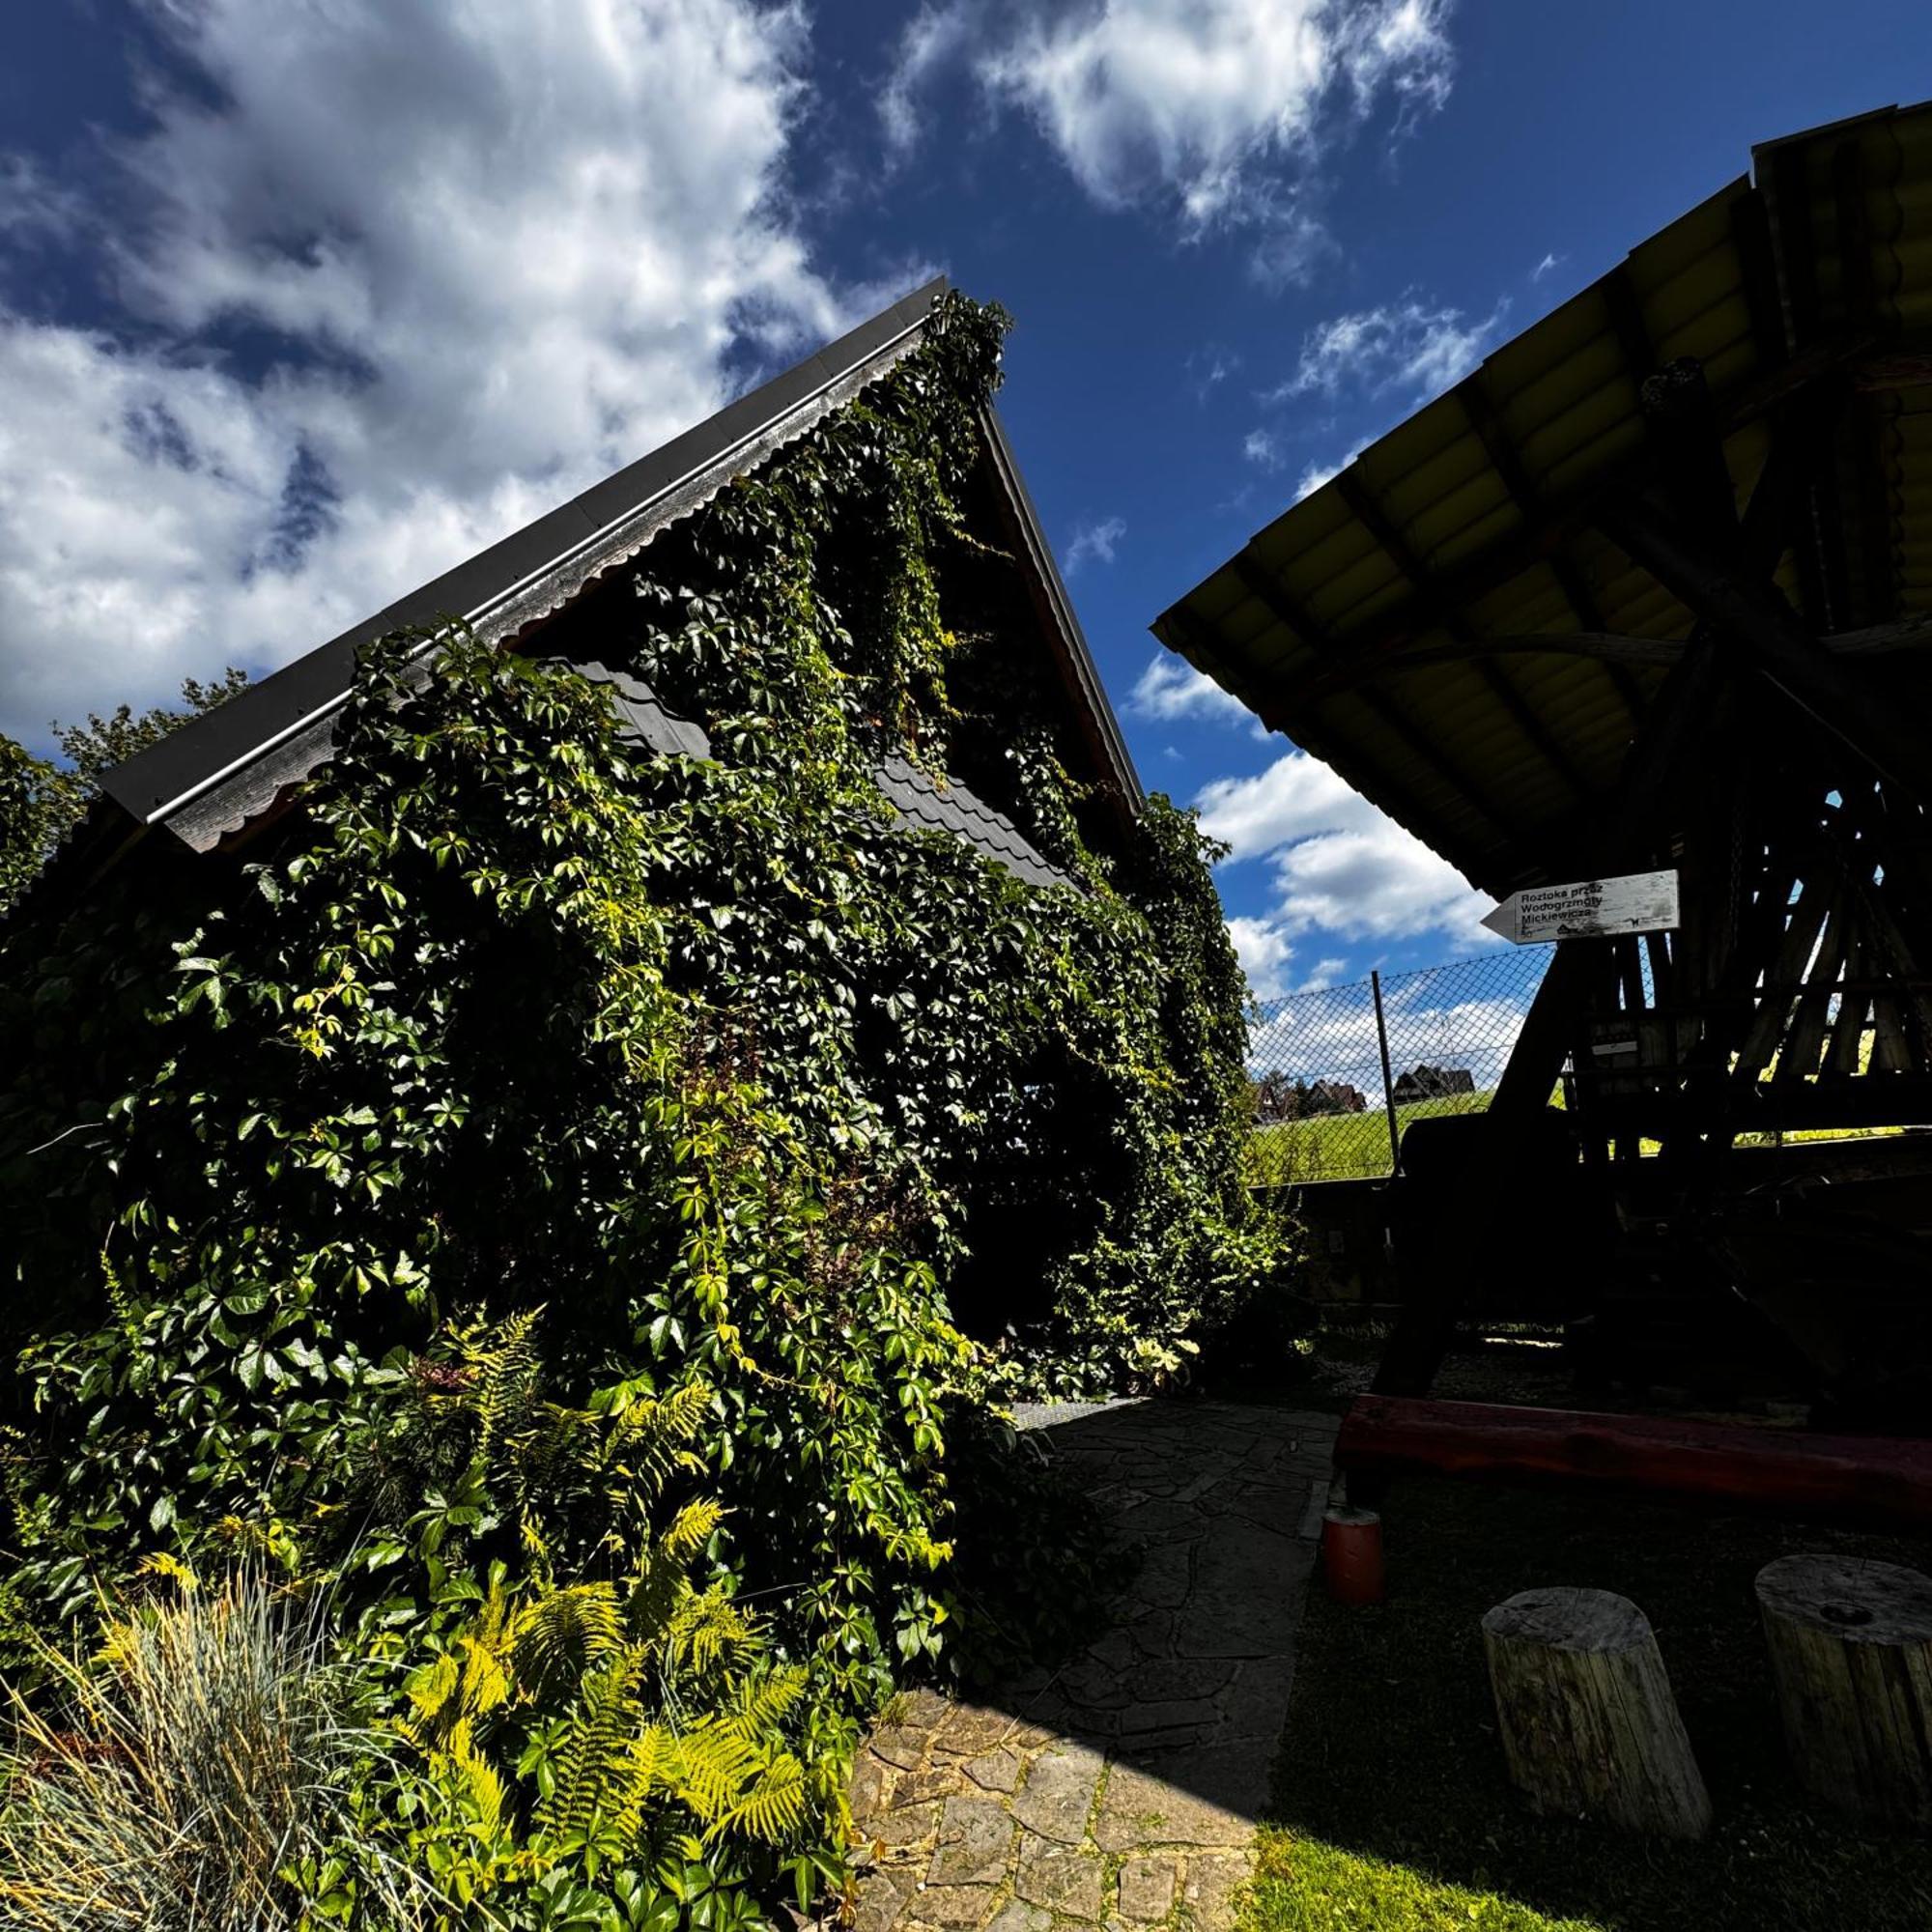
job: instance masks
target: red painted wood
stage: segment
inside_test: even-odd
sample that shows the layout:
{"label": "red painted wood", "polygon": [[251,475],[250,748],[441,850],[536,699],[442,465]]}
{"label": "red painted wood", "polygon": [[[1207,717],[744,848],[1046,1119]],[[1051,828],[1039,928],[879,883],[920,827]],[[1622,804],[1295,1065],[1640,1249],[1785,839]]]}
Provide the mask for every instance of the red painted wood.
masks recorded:
{"label": "red painted wood", "polygon": [[1932,1441],[1889,1437],[1832,1435],[1680,1420],[1366,1395],[1356,1399],[1339,1431],[1335,1460],[1344,1470],[1379,1475],[1429,1472],[1501,1481],[1556,1481],[1695,1498],[1735,1507],[1759,1507],[1932,1530]]}

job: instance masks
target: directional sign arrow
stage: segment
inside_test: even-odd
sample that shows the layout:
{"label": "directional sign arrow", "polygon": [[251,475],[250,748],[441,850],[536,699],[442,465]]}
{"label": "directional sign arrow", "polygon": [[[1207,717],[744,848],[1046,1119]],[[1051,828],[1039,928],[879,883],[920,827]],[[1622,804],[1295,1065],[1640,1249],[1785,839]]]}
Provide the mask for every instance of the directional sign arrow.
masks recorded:
{"label": "directional sign arrow", "polygon": [[1527,889],[1515,893],[1481,921],[1483,925],[1516,944],[1672,929],[1681,924],[1678,871],[1671,869]]}

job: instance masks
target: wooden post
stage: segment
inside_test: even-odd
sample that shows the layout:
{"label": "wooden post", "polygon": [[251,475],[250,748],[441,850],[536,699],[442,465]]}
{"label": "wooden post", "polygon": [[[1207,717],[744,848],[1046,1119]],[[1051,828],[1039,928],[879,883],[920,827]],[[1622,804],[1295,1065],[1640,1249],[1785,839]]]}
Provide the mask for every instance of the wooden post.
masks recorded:
{"label": "wooden post", "polygon": [[1685,1839],[1701,1838],[1711,1824],[1711,1805],[1648,1621],[1630,1600],[1602,1590],[1553,1587],[1520,1593],[1487,1613],[1482,1627],[1502,1740],[1513,1780],[1540,1815],[1599,1818],[1623,1829]]}
{"label": "wooden post", "polygon": [[1799,1780],[1815,1798],[1881,1823],[1922,1831],[1932,1824],[1932,1578],[1899,1566],[1820,1554],[1778,1558],[1758,1574],[1756,1590],[1790,1756]]}

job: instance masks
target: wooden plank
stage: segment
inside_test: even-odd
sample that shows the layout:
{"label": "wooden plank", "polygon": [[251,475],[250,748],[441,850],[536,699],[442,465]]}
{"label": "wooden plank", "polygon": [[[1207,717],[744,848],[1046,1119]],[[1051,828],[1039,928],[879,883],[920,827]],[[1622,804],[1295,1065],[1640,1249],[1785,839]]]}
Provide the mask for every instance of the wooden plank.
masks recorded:
{"label": "wooden plank", "polygon": [[1344,1420],[1336,1443],[1336,1463],[1353,1478],[1356,1473],[1453,1475],[1502,1482],[1556,1482],[1579,1488],[1637,1492],[1735,1507],[1760,1507],[1839,1520],[1874,1521],[1918,1530],[1932,1529],[1932,1442],[1876,1436],[1840,1436],[1671,1419],[1410,1399],[1375,1394],[1357,1397]]}
{"label": "wooden plank", "polygon": [[[1571,758],[1518,688],[1494,663],[1479,657],[1473,660],[1483,680],[1526,739],[1578,800],[1586,800],[1593,792]],[[1344,500],[1410,583],[1427,595],[1433,594],[1431,575],[1351,466],[1335,480]],[[1435,608],[1437,621],[1455,638],[1465,640],[1474,635],[1460,606],[1438,601]]]}
{"label": "wooden plank", "polygon": [[1746,580],[1733,565],[1708,552],[1641,498],[1630,497],[1605,511],[1604,529],[1639,564],[1716,630],[1747,647],[1754,668],[1840,740],[1903,796],[1923,804],[1931,790],[1921,740],[1889,712],[1875,695],[1850,677],[1842,664],[1824,653],[1776,593]]}
{"label": "wooden plank", "polygon": [[1830,882],[1819,938],[1806,976],[1806,988],[1799,997],[1791,1025],[1778,1048],[1772,1082],[1778,1087],[1793,1086],[1817,1074],[1832,1001],[1843,960],[1848,932],[1845,885],[1841,877]]}
{"label": "wooden plank", "polygon": [[[1826,1048],[1823,1069],[1824,1076],[1841,1080],[1857,1076],[1861,1070],[1866,1018],[1870,1009],[1870,994],[1840,984],[1838,1011]],[[1848,940],[1845,962],[1846,978],[1855,978],[1865,969],[1863,935],[1854,929]]]}

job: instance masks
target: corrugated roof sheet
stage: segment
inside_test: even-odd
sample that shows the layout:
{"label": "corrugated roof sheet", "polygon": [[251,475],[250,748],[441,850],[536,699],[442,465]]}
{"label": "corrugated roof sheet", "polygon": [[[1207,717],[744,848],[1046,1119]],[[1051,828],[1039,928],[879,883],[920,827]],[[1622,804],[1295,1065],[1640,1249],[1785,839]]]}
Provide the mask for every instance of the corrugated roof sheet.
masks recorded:
{"label": "corrugated roof sheet", "polygon": [[[1733,498],[1742,507],[1765,468],[1774,412],[1810,383],[1849,384],[1858,393],[1813,489],[1811,527],[1782,557],[1776,581],[1819,635],[1849,632],[1932,610],[1932,118],[1923,106],[1864,117],[1758,149],[1754,168],[1638,246],[1619,266],[1491,355],[1477,371],[1371,446],[1333,480],[1289,509],[1159,618],[1154,633],[1498,896],[1551,874],[1617,776],[1635,726],[1669,668],[1669,646],[1690,636],[1693,613],[1599,526],[1607,497],[1657,482],[1641,385],[1667,363],[1694,357],[1714,398]],[[1918,702],[1917,660],[1894,654],[1882,674],[1900,702]]]}

